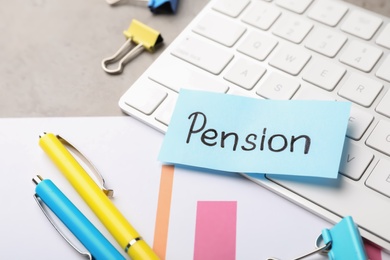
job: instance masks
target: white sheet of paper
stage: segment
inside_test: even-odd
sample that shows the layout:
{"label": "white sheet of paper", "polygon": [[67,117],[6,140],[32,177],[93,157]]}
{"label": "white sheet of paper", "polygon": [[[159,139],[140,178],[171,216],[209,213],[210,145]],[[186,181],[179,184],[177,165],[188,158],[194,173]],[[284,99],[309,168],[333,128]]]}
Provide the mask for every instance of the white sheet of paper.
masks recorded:
{"label": "white sheet of paper", "polygon": [[[153,242],[162,166],[157,158],[163,138],[162,134],[130,117],[94,117],[90,118],[38,118],[0,119],[0,172],[2,183],[2,194],[0,201],[2,208],[0,216],[0,259],[84,259],[65,242],[48,222],[37,205],[33,197],[35,187],[31,180],[37,173],[52,180],[69,198],[122,253],[119,246],[38,145],[38,135],[44,131],[59,134],[79,149],[99,170],[106,180],[106,186],[114,189],[114,203],[149,244],[153,247]],[[208,171],[200,172],[176,168],[174,174],[166,255],[166,259],[171,260],[193,259],[195,228],[195,206],[197,201],[209,201],[222,200],[237,201],[237,218],[236,259],[262,259],[273,256],[283,259],[290,259],[311,250],[315,239],[321,229],[331,225],[321,219],[242,177],[232,174],[216,174]],[[319,255],[311,259],[328,259]],[[382,259],[390,259],[389,255],[382,254]]]}

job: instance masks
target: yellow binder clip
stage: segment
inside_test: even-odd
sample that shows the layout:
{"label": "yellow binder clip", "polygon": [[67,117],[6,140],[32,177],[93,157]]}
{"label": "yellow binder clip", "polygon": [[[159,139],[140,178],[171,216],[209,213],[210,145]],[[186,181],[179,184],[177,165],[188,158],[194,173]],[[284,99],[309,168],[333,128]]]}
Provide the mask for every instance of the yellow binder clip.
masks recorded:
{"label": "yellow binder clip", "polygon": [[[154,52],[156,47],[163,42],[163,38],[159,32],[134,19],[133,19],[128,29],[123,32],[127,40],[120,48],[115,54],[107,58],[102,61],[102,66],[103,70],[110,74],[119,74],[123,71],[124,65],[139,54],[145,49],[150,52]],[[119,60],[118,68],[113,69],[109,69],[107,66],[118,61]],[[132,49],[133,42],[136,46]]]}

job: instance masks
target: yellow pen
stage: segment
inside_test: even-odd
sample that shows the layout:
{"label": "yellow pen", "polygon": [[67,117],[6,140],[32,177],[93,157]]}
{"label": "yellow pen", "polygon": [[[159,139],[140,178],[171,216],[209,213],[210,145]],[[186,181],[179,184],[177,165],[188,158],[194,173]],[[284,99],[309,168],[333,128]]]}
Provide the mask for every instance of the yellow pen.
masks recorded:
{"label": "yellow pen", "polygon": [[68,150],[61,141],[62,139],[51,133],[44,133],[39,140],[39,144],[46,153],[92,210],[111,234],[130,257],[134,260],[152,260],[159,259],[158,257],[149,246],[115,206],[112,202]]}

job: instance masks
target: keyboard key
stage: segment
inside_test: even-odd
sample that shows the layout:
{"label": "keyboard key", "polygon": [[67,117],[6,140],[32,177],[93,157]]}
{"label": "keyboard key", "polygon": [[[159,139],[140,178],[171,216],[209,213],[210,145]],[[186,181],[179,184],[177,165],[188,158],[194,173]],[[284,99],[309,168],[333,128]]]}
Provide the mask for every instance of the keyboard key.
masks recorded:
{"label": "keyboard key", "polygon": [[384,97],[382,99],[379,104],[376,108],[376,110],[377,112],[382,114],[388,117],[390,117],[390,90],[388,90]]}
{"label": "keyboard key", "polygon": [[225,79],[245,89],[249,90],[253,88],[254,86],[264,74],[267,71],[258,63],[242,58],[238,58],[232,66],[225,75],[224,78]]}
{"label": "keyboard key", "polygon": [[362,11],[354,10],[349,15],[341,26],[341,30],[361,38],[367,40],[371,39],[382,23],[382,19],[378,17]]}
{"label": "keyboard key", "polygon": [[367,150],[353,143],[350,139],[346,138],[343,149],[343,152],[341,157],[340,164],[339,172],[344,175],[354,180],[359,180],[371,162],[374,157],[374,155]]}
{"label": "keyboard key", "polygon": [[283,16],[276,24],[276,26],[272,33],[280,37],[297,44],[302,42],[302,41],[313,27],[313,24],[307,20],[303,19],[299,17],[289,16]]}
{"label": "keyboard key", "polygon": [[377,163],[377,164],[367,180],[366,183],[367,186],[389,197],[390,197],[390,171],[389,173],[390,166],[390,162],[386,160],[382,159]]}
{"label": "keyboard key", "polygon": [[355,106],[351,106],[350,116],[349,119],[348,124],[347,131],[346,135],[350,138],[356,140],[360,140],[365,132],[372,122],[374,118],[372,114],[367,112],[367,111],[360,109]]}
{"label": "keyboard key", "polygon": [[336,1],[323,0],[316,2],[316,3],[311,9],[308,14],[308,16],[312,19],[330,26],[336,26],[344,15],[347,12],[348,8],[340,2]]}
{"label": "keyboard key", "polygon": [[[157,63],[149,73],[149,78],[158,83],[176,92],[179,92],[181,88],[185,88],[189,89],[210,91],[215,92],[222,93],[226,93],[229,87],[223,82],[216,80],[208,75],[205,75],[195,70],[197,68],[189,68],[182,63],[184,62],[169,56],[165,58]],[[164,64],[169,64],[169,66],[164,66]]]}
{"label": "keyboard key", "polygon": [[277,8],[271,5],[264,2],[253,2],[249,9],[248,10],[243,16],[242,21],[246,23],[256,27],[263,30],[268,30],[271,26],[281,14],[281,11]]}
{"label": "keyboard key", "polygon": [[326,56],[332,58],[336,56],[336,55],[347,40],[346,36],[333,30],[321,27],[316,27],[310,34],[307,39],[305,43],[305,47]]}
{"label": "keyboard key", "polygon": [[357,69],[361,70],[365,72],[370,72],[381,56],[383,51],[371,45],[366,44],[362,42],[352,41],[346,48],[346,50],[342,53],[340,57],[340,61]]}
{"label": "keyboard key", "polygon": [[161,105],[157,113],[155,119],[160,122],[167,126],[168,126],[171,119],[171,117],[173,113],[177,98],[176,97],[172,97],[172,98],[165,101],[163,105]]}
{"label": "keyboard key", "polygon": [[300,14],[304,12],[308,7],[311,4],[312,0],[277,0],[276,3],[278,5],[284,8],[297,13]]}
{"label": "keyboard key", "polygon": [[293,99],[300,100],[324,100],[328,101],[331,100],[335,100],[330,94],[329,96],[329,92],[325,91],[322,89],[318,88],[311,84],[304,82],[302,82],[301,86],[297,92],[294,96]]}
{"label": "keyboard key", "polygon": [[227,18],[213,14],[206,14],[198,23],[193,29],[194,32],[219,43],[229,47],[233,46],[236,42],[243,34],[247,30],[244,26],[240,24],[227,19]]}
{"label": "keyboard key", "polygon": [[259,98],[261,97],[255,96],[253,96],[253,94],[251,92],[240,89],[234,88],[230,88],[228,93],[226,94],[235,95],[247,97],[252,97]]}
{"label": "keyboard key", "polygon": [[249,0],[243,0],[239,1],[233,0],[219,0],[221,1],[217,1],[213,7],[213,9],[222,13],[229,16],[233,17],[237,17],[249,3],[251,1]]}
{"label": "keyboard key", "polygon": [[387,56],[385,60],[380,66],[376,74],[376,76],[389,82],[390,82],[390,56]]}
{"label": "keyboard key", "polygon": [[167,96],[167,93],[160,88],[150,84],[151,85],[137,85],[133,86],[126,92],[125,103],[130,106],[147,115],[151,115]]}
{"label": "keyboard key", "polygon": [[322,60],[312,60],[310,66],[308,67],[303,75],[304,80],[320,87],[327,90],[333,90],[344,75],[346,71],[344,68],[330,61],[321,59]]}
{"label": "keyboard key", "polygon": [[371,133],[366,142],[368,146],[369,146],[385,154],[390,155],[390,122],[384,121],[385,120],[380,120]]}
{"label": "keyboard key", "polygon": [[365,76],[356,73],[352,73],[341,88],[338,93],[339,95],[356,103],[363,106],[368,107],[371,105],[383,87],[382,83]]}
{"label": "keyboard key", "polygon": [[261,61],[265,60],[278,43],[275,39],[266,35],[265,34],[254,31],[253,31],[249,33],[249,34],[242,42],[238,47],[237,49],[238,51],[247,55],[253,58]]}
{"label": "keyboard key", "polygon": [[387,48],[390,49],[390,24],[387,24],[385,28],[383,30],[379,35],[376,41],[377,44]]}
{"label": "keyboard key", "polygon": [[294,46],[287,46],[287,45],[281,48],[280,48],[277,54],[270,59],[269,63],[270,65],[288,73],[292,75],[298,75],[303,68],[312,56],[308,52],[301,48]]}
{"label": "keyboard key", "polygon": [[294,94],[298,89],[300,85],[296,80],[290,77],[287,77],[281,74],[274,72],[273,71],[261,86],[257,89],[256,94],[268,99],[285,100],[291,99]]}
{"label": "keyboard key", "polygon": [[206,42],[200,40],[193,37],[186,37],[171,53],[173,55],[214,74],[220,74],[225,67],[231,60],[234,55],[225,50],[217,47]]}

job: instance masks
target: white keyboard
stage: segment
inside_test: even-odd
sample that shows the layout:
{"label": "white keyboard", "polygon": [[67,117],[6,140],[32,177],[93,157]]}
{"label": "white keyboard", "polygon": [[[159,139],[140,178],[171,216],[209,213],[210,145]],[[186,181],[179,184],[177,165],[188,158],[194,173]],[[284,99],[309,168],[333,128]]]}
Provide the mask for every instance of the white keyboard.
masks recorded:
{"label": "white keyboard", "polygon": [[252,0],[216,0],[210,2],[120,99],[119,104],[124,112],[139,119],[162,132],[166,132],[180,87],[269,99],[318,99],[347,100],[353,103],[344,151],[341,161],[339,178],[335,180],[321,179],[302,179],[298,180],[262,175],[256,178],[245,176],[330,221],[338,222],[342,216],[351,215],[359,226],[362,235],[390,252],[390,39],[390,19],[341,1],[319,0],[276,0],[272,1]]}

